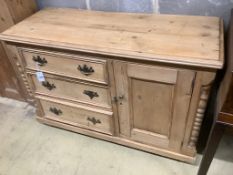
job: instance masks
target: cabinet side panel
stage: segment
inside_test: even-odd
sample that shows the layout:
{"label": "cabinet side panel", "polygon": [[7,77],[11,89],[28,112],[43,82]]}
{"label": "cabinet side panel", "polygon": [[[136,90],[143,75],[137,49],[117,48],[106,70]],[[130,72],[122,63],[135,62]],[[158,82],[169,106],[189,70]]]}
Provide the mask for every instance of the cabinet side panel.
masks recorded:
{"label": "cabinet side panel", "polygon": [[0,68],[0,95],[7,97],[16,99],[20,100],[24,100],[24,99],[21,93],[21,89],[19,81],[15,75],[15,72],[9,60],[5,58],[7,58],[7,56],[5,50],[2,44],[0,42]]}
{"label": "cabinet side panel", "polygon": [[[9,60],[7,51],[3,48],[5,47],[0,44],[0,79],[1,77],[0,84],[1,82],[0,94],[7,97],[25,101],[27,97],[27,94],[25,94],[23,89],[25,88],[21,82],[21,78],[17,75],[18,71],[14,69],[19,65],[16,66],[14,61],[13,62]],[[0,3],[0,32],[2,32],[14,25],[15,23],[19,22],[30,15],[36,11],[36,4],[34,0],[1,0]]]}
{"label": "cabinet side panel", "polygon": [[204,113],[206,109],[206,106],[211,86],[216,74],[215,72],[207,72],[199,71],[197,74],[193,93],[188,118],[186,125],[185,135],[184,138],[183,143],[182,152],[187,155],[192,156],[197,153],[196,152],[196,143],[198,138],[201,125],[202,125],[202,121],[204,117]]}
{"label": "cabinet side panel", "polygon": [[18,78],[21,89],[21,92],[27,101],[31,103],[34,103],[34,98],[33,98],[31,89],[26,75],[24,67],[22,58],[19,53],[17,47],[13,45],[3,45],[6,47],[4,47],[7,52],[6,52],[8,57],[10,61],[12,66],[13,66],[14,70],[16,73],[17,78]]}

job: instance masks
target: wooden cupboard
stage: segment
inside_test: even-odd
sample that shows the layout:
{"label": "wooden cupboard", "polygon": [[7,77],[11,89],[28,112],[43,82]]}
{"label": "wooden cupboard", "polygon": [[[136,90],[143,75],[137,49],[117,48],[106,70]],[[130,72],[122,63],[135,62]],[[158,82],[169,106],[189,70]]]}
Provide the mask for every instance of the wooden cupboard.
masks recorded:
{"label": "wooden cupboard", "polygon": [[[223,51],[223,27],[222,22],[219,18],[211,17],[199,17],[160,15],[95,12],[71,9],[50,8],[39,12],[10,29],[0,35],[1,39],[6,43],[9,51],[23,68],[20,73],[27,77],[24,82],[29,85],[28,91],[35,99],[35,104],[39,121],[46,124],[66,129],[94,137],[187,162],[195,161],[196,150],[195,146],[197,142],[211,87],[217,70],[222,68],[224,62]],[[42,79],[37,77],[42,75]]]}
{"label": "wooden cupboard", "polygon": [[[11,63],[9,59],[6,57],[8,57],[3,45],[0,42],[0,96],[17,99],[17,100],[30,101],[31,98],[28,95],[26,90],[21,76],[19,76],[18,68],[14,68],[19,66],[16,65]],[[0,32],[2,32],[20,21],[36,12],[37,10],[36,4],[34,0],[26,0],[22,1],[14,0],[8,1],[10,0],[0,0]]]}
{"label": "wooden cupboard", "polygon": [[195,72],[193,71],[173,68],[127,63],[115,61],[114,64],[114,68],[116,79],[117,102],[119,114],[120,134],[133,140],[144,143],[165,148],[169,148],[180,149],[185,126],[185,120],[187,116],[195,78]]}

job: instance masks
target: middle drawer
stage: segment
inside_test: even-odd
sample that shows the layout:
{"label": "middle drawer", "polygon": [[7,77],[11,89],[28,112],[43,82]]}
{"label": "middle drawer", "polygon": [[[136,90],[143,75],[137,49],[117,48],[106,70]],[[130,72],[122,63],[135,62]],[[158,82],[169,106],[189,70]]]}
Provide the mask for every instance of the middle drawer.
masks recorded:
{"label": "middle drawer", "polygon": [[28,74],[32,81],[34,90],[36,94],[45,95],[53,97],[76,101],[78,102],[85,103],[92,105],[108,108],[111,108],[111,102],[110,93],[108,87],[104,86],[81,82],[61,78],[57,76],[47,74],[43,74],[45,75],[45,81],[43,82],[39,82],[36,77],[37,76],[33,73],[28,73]]}

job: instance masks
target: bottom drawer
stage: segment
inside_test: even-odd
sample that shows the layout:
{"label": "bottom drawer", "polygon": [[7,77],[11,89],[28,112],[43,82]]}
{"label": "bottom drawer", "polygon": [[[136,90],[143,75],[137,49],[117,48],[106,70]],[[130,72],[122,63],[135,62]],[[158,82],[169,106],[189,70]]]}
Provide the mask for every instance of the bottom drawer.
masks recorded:
{"label": "bottom drawer", "polygon": [[72,125],[87,129],[109,134],[112,135],[113,131],[113,124],[112,113],[110,112],[102,113],[98,111],[98,112],[91,108],[89,109],[91,110],[80,107],[76,107],[70,106],[55,102],[53,102],[45,100],[40,100],[46,119],[47,118]]}

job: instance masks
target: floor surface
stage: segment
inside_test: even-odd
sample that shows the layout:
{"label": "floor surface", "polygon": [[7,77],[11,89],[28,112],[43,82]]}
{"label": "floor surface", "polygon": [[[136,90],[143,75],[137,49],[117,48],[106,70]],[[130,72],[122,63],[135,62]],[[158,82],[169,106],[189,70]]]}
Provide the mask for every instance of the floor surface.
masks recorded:
{"label": "floor surface", "polygon": [[[198,165],[192,165],[173,160],[148,153],[103,141],[49,126],[38,123],[35,119],[35,115],[34,108],[25,103],[4,98],[0,98],[0,175],[194,175],[197,173]],[[233,137],[229,136],[225,136],[221,142],[220,147],[208,173],[210,175],[233,175]],[[199,155],[199,163],[201,157]]]}

